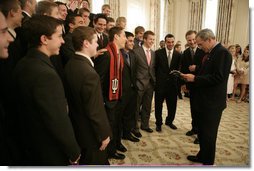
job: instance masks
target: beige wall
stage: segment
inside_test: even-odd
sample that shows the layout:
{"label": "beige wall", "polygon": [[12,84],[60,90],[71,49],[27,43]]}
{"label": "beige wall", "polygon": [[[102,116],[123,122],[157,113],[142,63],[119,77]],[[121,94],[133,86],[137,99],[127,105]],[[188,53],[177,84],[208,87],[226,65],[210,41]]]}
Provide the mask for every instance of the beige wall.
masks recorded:
{"label": "beige wall", "polygon": [[233,35],[232,38],[232,42],[229,43],[234,44],[241,44],[239,45],[243,48],[242,49],[248,44],[249,44],[249,35],[250,37],[249,30],[250,27],[249,22],[250,21],[249,14],[249,1],[247,0],[235,0],[235,3],[233,7],[234,9],[233,17],[234,19],[232,23],[233,24],[233,28],[231,34]]}

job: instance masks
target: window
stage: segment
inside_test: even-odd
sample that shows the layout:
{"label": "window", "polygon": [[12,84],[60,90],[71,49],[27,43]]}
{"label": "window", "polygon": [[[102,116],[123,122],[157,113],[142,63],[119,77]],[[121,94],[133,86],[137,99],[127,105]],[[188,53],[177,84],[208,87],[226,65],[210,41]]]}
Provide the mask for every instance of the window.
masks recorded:
{"label": "window", "polygon": [[218,6],[218,0],[206,0],[206,8],[205,12],[204,27],[202,28],[207,28],[211,29],[216,35],[217,20]]}
{"label": "window", "polygon": [[164,36],[163,38],[164,34],[164,19],[165,21],[164,15],[165,1],[166,0],[160,0],[160,40],[164,40]]}
{"label": "window", "polygon": [[127,14],[127,23],[126,30],[128,30],[132,32],[138,26],[143,26],[145,29],[146,30],[148,29],[149,17],[146,17],[150,15],[149,14],[147,10],[149,8],[145,5],[149,5],[146,1],[128,0],[127,3],[128,3]]}
{"label": "window", "polygon": [[96,14],[99,13],[103,12],[101,10],[102,5],[103,7],[104,1],[105,0],[92,0],[92,12]]}

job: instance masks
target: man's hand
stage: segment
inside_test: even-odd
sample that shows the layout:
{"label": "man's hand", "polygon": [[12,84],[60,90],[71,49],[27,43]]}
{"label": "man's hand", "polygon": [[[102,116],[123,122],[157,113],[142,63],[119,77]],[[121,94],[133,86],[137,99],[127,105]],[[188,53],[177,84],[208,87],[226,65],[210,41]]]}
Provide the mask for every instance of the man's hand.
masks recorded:
{"label": "man's hand", "polygon": [[189,68],[190,71],[193,72],[196,70],[196,65],[190,65]]}
{"label": "man's hand", "polygon": [[107,51],[107,49],[103,48],[105,49],[102,49],[98,50],[96,55],[93,57],[96,58],[100,55],[105,54],[103,53]]}
{"label": "man's hand", "polygon": [[182,85],[181,88],[182,91],[186,93],[189,92],[189,91],[186,86],[187,85]]}
{"label": "man's hand", "polygon": [[196,75],[190,74],[181,74],[181,77],[185,79],[185,81],[190,82],[194,82],[195,76]]}
{"label": "man's hand", "polygon": [[100,148],[98,148],[102,151],[105,150],[110,141],[110,137],[107,137],[106,139],[102,141],[102,144]]}

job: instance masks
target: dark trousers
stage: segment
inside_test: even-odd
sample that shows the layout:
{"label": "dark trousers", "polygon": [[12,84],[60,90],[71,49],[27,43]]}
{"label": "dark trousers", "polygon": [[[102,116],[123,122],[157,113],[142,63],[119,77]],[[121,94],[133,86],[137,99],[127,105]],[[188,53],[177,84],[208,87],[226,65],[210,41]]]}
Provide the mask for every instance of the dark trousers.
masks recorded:
{"label": "dark trousers", "polygon": [[111,127],[113,136],[109,143],[107,147],[108,151],[107,149],[109,155],[112,154],[114,154],[116,152],[117,142],[121,141],[121,134],[119,129],[119,125],[121,121],[121,113],[118,112],[119,106],[120,105],[118,101],[117,103],[114,107],[110,108],[106,107],[106,112],[108,117],[109,123]]}
{"label": "dark trousers", "polygon": [[123,133],[123,135],[127,135],[135,128],[135,124],[137,121],[135,118],[136,107],[137,101],[137,91],[133,88],[129,88],[131,89],[126,90],[122,97],[121,105],[122,119],[122,123],[121,121],[122,126],[121,129]]}
{"label": "dark trousers", "polygon": [[166,102],[168,113],[165,122],[169,124],[173,123],[175,117],[177,104],[177,89],[175,85],[168,85],[167,87],[161,88],[156,88],[155,93],[155,112],[156,124],[157,126],[161,126],[163,124],[162,119],[162,111],[164,99]]}
{"label": "dark trousers", "polygon": [[85,149],[82,149],[81,153],[81,157],[80,160],[79,165],[109,165],[108,157],[107,152],[107,151],[103,150],[105,151],[101,151],[98,149],[89,148]]}
{"label": "dark trousers", "polygon": [[216,146],[216,142],[218,129],[222,113],[223,110],[219,110],[217,109],[215,110],[210,110],[202,111],[198,111],[198,120],[197,118],[198,124],[198,134],[200,150],[197,155],[200,159],[204,165],[214,165]]}
{"label": "dark trousers", "polygon": [[192,123],[191,121],[192,128],[191,130],[196,133],[198,132],[197,117],[197,111],[195,110],[194,103],[194,93],[195,95],[194,90],[190,90],[189,92],[190,102],[190,107],[191,113]]}

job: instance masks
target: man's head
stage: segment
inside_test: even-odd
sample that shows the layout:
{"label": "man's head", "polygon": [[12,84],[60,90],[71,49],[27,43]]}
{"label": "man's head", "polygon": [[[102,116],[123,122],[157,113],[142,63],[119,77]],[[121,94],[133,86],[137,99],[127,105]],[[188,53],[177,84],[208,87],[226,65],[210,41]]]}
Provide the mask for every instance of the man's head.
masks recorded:
{"label": "man's head", "polygon": [[22,10],[20,4],[21,3],[17,0],[1,0],[0,3],[1,8],[4,15],[7,21],[8,27],[14,29],[21,26],[23,16],[22,14]]}
{"label": "man's head", "polygon": [[108,17],[109,17],[111,12],[110,5],[108,4],[104,4],[102,7],[102,13],[106,15]]}
{"label": "man's head", "polygon": [[0,58],[8,58],[8,47],[10,43],[10,42],[14,41],[14,40],[9,33],[8,30],[7,24],[5,18],[3,14],[0,9]]}
{"label": "man's head", "polygon": [[170,50],[174,49],[174,45],[175,39],[174,35],[170,34],[167,34],[165,37],[165,44],[167,49]]}
{"label": "man's head", "polygon": [[153,45],[155,40],[155,36],[154,32],[153,32],[149,30],[145,32],[143,36],[144,42],[144,44],[143,45],[147,48],[151,48]]}
{"label": "man's head", "polygon": [[60,47],[64,42],[63,38],[62,37],[62,22],[59,20],[49,16],[43,15],[34,15],[33,17],[24,24],[24,27],[29,33],[28,41],[30,46],[38,49],[48,55],[48,56],[57,55],[59,54]]}
{"label": "man's head", "polygon": [[209,53],[215,45],[216,43],[216,41],[214,33],[213,34],[212,30],[208,29],[204,29],[200,31],[199,31],[196,36],[196,40],[197,44],[204,52]]}
{"label": "man's head", "polygon": [[127,21],[125,17],[118,17],[116,20],[116,26],[118,27],[122,27],[124,30],[126,27]]}
{"label": "man's head", "polygon": [[161,49],[164,48],[165,48],[165,41],[163,40],[161,40],[159,44]]}
{"label": "man's head", "polygon": [[88,26],[90,22],[89,15],[90,15],[90,11],[86,8],[81,8],[78,10],[78,14],[82,16],[83,20],[84,20],[85,26]]}
{"label": "man's head", "polygon": [[134,45],[134,34],[130,32],[128,32],[126,31],[125,33],[127,41],[126,40],[125,49],[126,50],[128,51],[133,49]]}
{"label": "man's head", "polygon": [[81,5],[80,3],[80,8],[83,8],[90,9],[90,4],[88,0],[82,0]]}
{"label": "man's head", "polygon": [[66,4],[65,4],[61,2],[58,1],[54,2],[58,5],[59,19],[60,19],[64,21],[66,20],[66,16],[68,15],[67,8]]}
{"label": "man's head", "polygon": [[192,48],[193,49],[197,47],[196,38],[196,36],[197,32],[193,30],[190,30],[186,32],[185,36],[188,46]]}
{"label": "man's head", "polygon": [[177,43],[174,47],[174,50],[180,53],[182,53],[181,44]]}
{"label": "man's head", "polygon": [[36,8],[36,14],[43,15],[45,15],[53,17],[59,19],[59,15],[58,6],[56,3],[50,1],[42,0],[44,1],[39,1]]}
{"label": "man's head", "polygon": [[34,13],[35,15],[36,4],[37,6],[37,1],[35,0],[18,0],[20,1],[22,10],[26,11],[31,17]]}
{"label": "man's head", "polygon": [[115,26],[115,20],[111,17],[107,17],[106,31],[107,32],[113,27]]}
{"label": "man's head", "polygon": [[124,28],[118,27],[112,27],[109,31],[109,41],[115,43],[115,44],[118,48],[119,49],[124,48],[125,46],[126,38],[125,33],[123,29]]}
{"label": "man's head", "polygon": [[143,26],[138,26],[136,27],[134,33],[135,31],[135,38],[141,41],[143,40],[143,37],[145,30]]}
{"label": "man's head", "polygon": [[68,25],[69,31],[70,32],[72,33],[74,30],[76,28],[80,26],[85,26],[84,20],[83,19],[80,15],[76,14],[71,14],[70,16],[69,14],[66,21]]}
{"label": "man's head", "polygon": [[95,30],[92,28],[83,26],[79,26],[81,27],[78,27],[73,31],[72,36],[73,48],[74,46],[75,51],[83,52],[84,53],[90,57],[95,56],[97,52],[98,43],[97,42],[97,36]]}
{"label": "man's head", "polygon": [[94,29],[97,31],[95,32],[102,33],[104,32],[106,28],[107,18],[104,14],[99,14],[95,15],[94,19],[93,23],[94,21]]}

